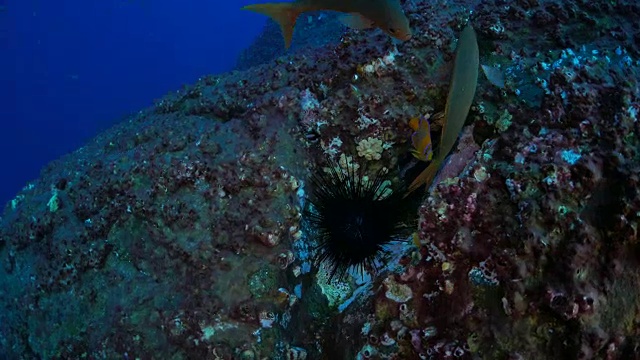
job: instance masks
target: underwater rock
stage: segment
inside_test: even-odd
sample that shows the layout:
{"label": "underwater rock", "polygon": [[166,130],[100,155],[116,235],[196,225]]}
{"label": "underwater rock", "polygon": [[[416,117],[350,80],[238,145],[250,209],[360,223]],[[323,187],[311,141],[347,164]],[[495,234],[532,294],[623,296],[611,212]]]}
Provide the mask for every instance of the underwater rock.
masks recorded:
{"label": "underwater rock", "polygon": [[[636,1],[582,2],[549,0],[505,2],[491,1],[404,2],[415,35],[410,41],[395,45],[385,33],[347,30],[338,43],[300,51],[256,67],[219,76],[207,76],[97,136],[84,147],[50,164],[7,205],[0,221],[0,305],[0,353],[4,358],[189,359],[308,359],[581,358],[632,358],[638,354],[640,295],[638,224],[640,213],[640,153],[638,29],[633,26],[640,9]],[[410,118],[440,112],[445,106],[456,40],[469,19],[477,32],[481,63],[503,70],[506,89],[497,88],[481,78],[466,126],[419,209],[415,241],[394,245],[383,269],[329,284],[313,263],[315,236],[301,221],[310,175],[330,159],[344,167],[357,165],[375,172],[385,167],[410,175]],[[357,146],[365,139],[382,145],[380,157],[359,157]],[[435,123],[430,127],[436,147],[443,125]]]}
{"label": "underwater rock", "polygon": [[311,12],[302,16],[298,19],[294,34],[294,40],[290,49],[285,49],[284,42],[279,25],[274,21],[268,19],[261,33],[249,47],[241,52],[236,63],[236,70],[246,70],[255,66],[262,65],[287,54],[305,50],[317,48],[331,44],[338,44],[345,29],[344,25],[340,22],[337,14],[328,12]]}

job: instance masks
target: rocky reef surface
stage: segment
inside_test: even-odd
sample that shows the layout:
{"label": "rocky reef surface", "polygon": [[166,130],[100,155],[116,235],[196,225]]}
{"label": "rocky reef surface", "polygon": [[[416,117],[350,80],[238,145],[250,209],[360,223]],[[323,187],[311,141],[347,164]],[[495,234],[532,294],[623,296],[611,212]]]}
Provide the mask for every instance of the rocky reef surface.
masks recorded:
{"label": "rocky reef surface", "polygon": [[[640,29],[637,24],[640,6],[636,1],[531,0],[415,1],[403,2],[415,35],[410,41],[396,44],[380,31],[347,31],[338,44],[300,51],[241,72],[205,77],[96,137],[83,148],[50,164],[8,204],[0,221],[0,357],[8,359],[610,359],[634,359],[640,355],[640,245],[638,241],[640,162]],[[415,241],[395,245],[385,267],[367,276],[328,281],[326,272],[310,263],[314,238],[302,220],[309,175],[329,159],[373,168],[407,169],[411,117],[433,115],[444,108],[457,35],[470,20],[478,35],[482,64],[500,68],[507,82],[503,90],[481,78],[470,116],[456,147],[419,208]]]}

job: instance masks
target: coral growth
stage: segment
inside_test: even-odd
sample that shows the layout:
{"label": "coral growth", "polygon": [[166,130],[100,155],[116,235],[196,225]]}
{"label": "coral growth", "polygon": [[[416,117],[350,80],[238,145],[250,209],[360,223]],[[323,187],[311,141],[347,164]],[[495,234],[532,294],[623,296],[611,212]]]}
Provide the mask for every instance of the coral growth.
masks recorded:
{"label": "coral growth", "polygon": [[383,144],[381,140],[369,137],[369,138],[361,140],[358,144],[356,148],[360,157],[364,157],[367,160],[380,160],[383,149]]}
{"label": "coral growth", "polygon": [[[640,294],[638,225],[640,214],[640,120],[640,30],[634,25],[640,13],[638,1],[500,0],[440,2],[418,0],[403,2],[415,36],[396,46],[384,32],[347,30],[336,44],[301,51],[240,72],[205,77],[91,140],[86,146],[48,166],[7,205],[0,223],[0,353],[4,358],[347,359],[465,359],[635,358],[640,351]],[[301,220],[311,169],[330,158],[343,168],[355,163],[375,170],[387,167],[409,178],[422,169],[411,169],[409,118],[445,109],[456,39],[469,20],[477,32],[481,64],[502,69],[506,86],[500,89],[481,77],[467,123],[417,213],[406,220],[419,222],[413,241],[392,246],[384,269],[327,283],[326,276],[312,261],[317,238]],[[433,121],[432,134],[437,147],[442,126]]]}

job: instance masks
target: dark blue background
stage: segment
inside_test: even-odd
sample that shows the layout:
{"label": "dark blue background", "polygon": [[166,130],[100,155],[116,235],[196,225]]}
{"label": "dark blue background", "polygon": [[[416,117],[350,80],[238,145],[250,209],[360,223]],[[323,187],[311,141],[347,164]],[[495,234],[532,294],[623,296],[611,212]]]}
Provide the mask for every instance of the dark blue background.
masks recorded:
{"label": "dark blue background", "polygon": [[154,100],[202,76],[231,70],[240,51],[249,46],[263,28],[266,17],[240,10],[241,6],[254,2],[250,0],[31,0],[0,0],[0,153],[0,209],[30,180],[38,177],[40,169],[48,162],[80,147],[89,139],[126,116],[152,104]]}

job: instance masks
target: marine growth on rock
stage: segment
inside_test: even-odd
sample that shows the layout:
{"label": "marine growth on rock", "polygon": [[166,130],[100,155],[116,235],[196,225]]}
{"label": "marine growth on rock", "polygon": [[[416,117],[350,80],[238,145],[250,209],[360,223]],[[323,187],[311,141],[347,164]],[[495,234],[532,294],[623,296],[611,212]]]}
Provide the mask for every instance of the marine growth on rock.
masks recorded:
{"label": "marine growth on rock", "polygon": [[[6,205],[0,221],[0,358],[13,359],[632,359],[640,358],[640,190],[640,38],[638,1],[491,0],[433,1],[399,1],[413,36],[400,43],[381,30],[342,29],[334,17],[300,19],[289,51],[285,53],[281,31],[271,23],[239,62],[244,70],[202,78],[110,128],[76,151],[51,163]],[[455,117],[456,132],[446,117],[431,116],[428,129],[438,165],[427,191],[412,192],[413,211],[398,211],[399,195],[430,163],[414,158],[410,120],[441,112]],[[457,53],[469,51],[464,86],[473,84],[474,94],[465,93],[459,109]],[[504,87],[477,74],[481,64],[500,71]],[[468,47],[469,25],[473,26],[477,46]],[[331,34],[333,41],[313,40],[314,34]]]}

